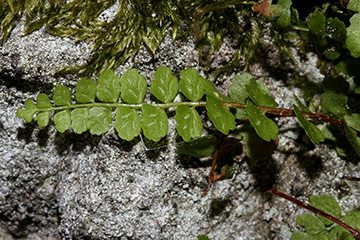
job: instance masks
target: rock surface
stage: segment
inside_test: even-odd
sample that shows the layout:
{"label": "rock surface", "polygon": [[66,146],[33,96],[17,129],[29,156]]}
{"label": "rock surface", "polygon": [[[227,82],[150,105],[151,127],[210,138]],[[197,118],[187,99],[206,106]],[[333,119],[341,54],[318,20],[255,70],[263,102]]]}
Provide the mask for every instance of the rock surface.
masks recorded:
{"label": "rock surface", "polygon": [[[358,183],[350,182],[345,190],[344,175],[356,175],[360,169],[359,162],[340,159],[334,150],[322,145],[311,146],[294,119],[283,119],[279,121],[280,128],[279,145],[271,158],[259,161],[244,160],[235,164],[235,174],[233,179],[216,183],[205,198],[199,198],[207,186],[207,176],[210,170],[209,165],[194,159],[176,155],[175,149],[176,132],[174,119],[169,120],[170,131],[168,137],[156,145],[145,141],[146,145],[155,149],[147,151],[139,138],[131,142],[126,142],[118,138],[113,130],[101,136],[92,136],[88,133],[77,135],[70,131],[63,134],[57,132],[52,124],[42,129],[33,122],[28,124],[16,117],[16,109],[22,108],[26,98],[35,99],[39,92],[49,93],[57,84],[74,85],[78,79],[71,75],[55,75],[56,70],[64,65],[85,63],[91,54],[89,43],[75,43],[70,39],[51,36],[42,29],[28,36],[22,36],[23,24],[19,23],[8,40],[0,48],[0,239],[195,239],[198,234],[206,234],[212,239],[289,239],[296,228],[295,217],[305,211],[266,193],[269,188],[274,188],[307,201],[312,194],[331,194],[337,198],[340,193],[344,196],[339,200],[345,212],[359,205],[360,193]],[[185,68],[197,66],[196,50],[193,41],[174,43],[167,37],[161,45],[155,59],[144,49],[116,71],[118,75],[130,68],[136,68],[150,82],[157,67],[161,65],[170,67],[176,76]],[[298,88],[288,88],[287,79],[272,79],[260,62],[251,67],[252,73],[266,82],[281,107],[290,108],[294,102],[293,93],[301,94]],[[296,67],[310,78],[320,82],[323,77],[315,67],[316,60],[300,61]],[[232,81],[228,75],[218,81],[227,84]]]}

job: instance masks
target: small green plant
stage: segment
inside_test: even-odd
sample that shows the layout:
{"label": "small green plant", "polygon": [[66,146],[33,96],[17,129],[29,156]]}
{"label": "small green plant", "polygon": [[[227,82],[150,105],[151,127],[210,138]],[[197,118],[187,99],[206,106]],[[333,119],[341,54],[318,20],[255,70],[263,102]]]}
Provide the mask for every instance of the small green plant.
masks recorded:
{"label": "small green plant", "polygon": [[[78,41],[86,40],[94,43],[93,49],[94,55],[85,65],[77,66],[66,66],[61,69],[62,72],[73,73],[90,76],[93,72],[97,74],[107,69],[115,69],[129,58],[134,56],[140,49],[146,47],[154,56],[160,44],[166,35],[171,35],[173,39],[184,38],[194,35],[199,49],[205,46],[210,46],[210,52],[199,55],[205,57],[209,66],[209,56],[218,50],[225,36],[239,31],[239,15],[247,15],[247,18],[257,18],[251,8],[256,3],[252,1],[217,1],[191,0],[181,1],[167,0],[161,1],[147,0],[89,1],[76,0],[66,3],[59,0],[19,1],[0,1],[1,40],[5,42],[14,27],[14,23],[25,17],[25,34],[29,34],[43,27],[52,35],[64,37],[70,37]],[[116,15],[110,19],[101,18],[102,12],[118,4]],[[252,44],[253,48],[247,56],[254,55],[254,49],[260,45],[257,39],[256,44]],[[228,29],[228,22],[233,22],[232,28]],[[246,37],[252,37],[251,30]],[[244,43],[243,51],[247,49]],[[223,18],[225,11],[227,17]]]}
{"label": "small green plant", "polygon": [[[270,156],[275,148],[279,127],[272,117],[296,117],[307,135],[313,144],[317,144],[325,140],[323,132],[309,120],[314,120],[334,126],[340,134],[344,134],[350,146],[360,155],[360,114],[350,112],[346,107],[346,99],[342,101],[329,99],[323,96],[323,107],[332,115],[316,113],[311,113],[296,97],[299,108],[295,104],[293,110],[279,108],[273,97],[269,95],[269,91],[265,84],[246,73],[234,77],[233,83],[229,90],[229,97],[225,96],[208,80],[201,77],[196,69],[185,69],[180,72],[180,81],[174,76],[169,68],[161,66],[156,71],[149,90],[158,101],[144,103],[145,96],[147,91],[147,81],[135,69],[131,69],[119,78],[113,71],[109,70],[102,72],[96,84],[92,80],[85,78],[80,79],[76,86],[75,101],[71,100],[70,88],[60,85],[53,91],[52,104],[47,94],[41,93],[37,96],[36,104],[28,98],[25,102],[25,109],[18,109],[17,116],[31,122],[35,113],[39,127],[46,127],[50,121],[51,112],[55,112],[53,119],[56,129],[62,133],[72,128],[75,133],[80,134],[88,130],[91,134],[98,135],[106,133],[110,128],[113,121],[113,112],[115,113],[114,126],[119,136],[129,142],[142,133],[150,140],[157,142],[168,134],[168,122],[167,109],[176,108],[175,119],[177,123],[177,133],[186,141],[178,146],[178,153],[187,154],[197,157],[206,157],[215,152],[208,182],[209,186],[202,196],[206,194],[214,182],[231,178],[234,172],[230,166],[217,163],[219,153],[227,151],[238,142],[244,140],[246,154],[249,158],[256,159],[264,158],[254,149],[260,147],[270,151],[262,151],[262,155]],[[207,115],[217,130],[225,136],[232,131],[237,138],[222,137],[218,139],[213,135],[203,136],[203,124],[197,108],[205,108]],[[323,129],[326,134],[332,136],[327,124]],[[182,101],[173,101],[179,93]],[[215,167],[221,170],[219,174],[215,174]],[[238,129],[236,125],[244,125]]]}
{"label": "small green plant", "polygon": [[360,239],[360,208],[356,208],[352,210],[344,215],[342,215],[341,210],[337,202],[332,196],[324,194],[319,196],[314,195],[310,197],[310,204],[307,204],[285,194],[272,189],[268,191],[268,192],[284,198],[308,210],[312,211],[315,215],[308,213],[296,217],[296,221],[298,225],[304,228],[305,232],[294,231],[291,240],[304,240],[308,239],[319,240],[345,240]]}
{"label": "small green plant", "polygon": [[210,238],[205,235],[198,235],[197,238],[199,240],[210,240]]}
{"label": "small green plant", "polygon": [[[102,72],[96,84],[91,79],[81,78],[76,85],[75,103],[71,98],[70,90],[64,86],[57,86],[54,91],[52,104],[47,95],[42,93],[38,95],[36,104],[30,99],[25,100],[25,109],[18,109],[17,116],[31,122],[35,113],[39,126],[45,127],[49,124],[51,112],[55,112],[53,119],[57,130],[63,132],[71,128],[76,133],[80,134],[88,130],[93,134],[98,135],[106,133],[110,128],[113,121],[113,112],[115,112],[114,125],[118,135],[126,141],[131,141],[142,132],[146,138],[157,142],[167,135],[168,129],[168,118],[166,109],[176,108],[175,119],[177,123],[177,133],[184,139],[185,143],[178,145],[179,153],[189,154],[198,157],[210,156],[215,151],[223,151],[217,143],[225,141],[212,136],[203,136],[203,124],[197,109],[205,107],[207,115],[217,130],[227,136],[231,130],[240,139],[244,139],[246,147],[246,154],[251,158],[258,158],[257,154],[252,151],[252,144],[247,144],[249,137],[256,133],[261,143],[272,146],[277,137],[279,129],[272,117],[296,117],[311,141],[315,144],[325,141],[325,136],[330,135],[333,130],[328,127],[335,127],[340,134],[344,133],[346,138],[356,153],[360,155],[359,124],[360,114],[350,112],[346,106],[346,99],[338,101],[324,97],[322,105],[330,114],[311,113],[297,98],[298,107],[294,105],[294,110],[279,108],[273,97],[269,95],[269,90],[262,82],[245,73],[234,77],[232,85],[229,89],[229,97],[224,96],[210,81],[201,77],[195,69],[185,69],[180,72],[180,82],[167,67],[159,67],[150,86],[150,92],[158,101],[143,103],[147,90],[147,84],[145,78],[134,69],[129,70],[119,78],[110,69]],[[214,167],[216,163],[216,154],[209,179],[209,185],[218,180],[226,179],[225,175],[232,176],[231,174],[213,175]],[[327,124],[323,129],[324,133],[309,120],[315,120]],[[182,101],[173,101],[179,93]],[[237,125],[248,124],[238,129]],[[224,172],[229,172],[229,168],[224,168]]]}
{"label": "small green plant", "polygon": [[[25,109],[18,109],[17,115],[30,123],[36,113],[38,125],[43,127],[48,125],[51,111],[55,112],[53,119],[57,130],[63,132],[71,128],[76,133],[80,134],[88,130],[93,134],[98,135],[106,133],[109,129],[113,120],[111,112],[115,112],[114,126],[119,136],[124,140],[131,141],[142,132],[148,139],[158,142],[168,133],[168,119],[165,109],[176,108],[177,133],[187,142],[202,137],[203,125],[197,108],[205,108],[208,116],[217,130],[226,136],[231,131],[236,129],[237,124],[249,122],[259,137],[268,142],[277,139],[278,126],[270,117],[297,117],[300,124],[305,130],[311,141],[316,144],[325,140],[324,133],[308,120],[315,120],[330,124],[346,134],[347,139],[356,152],[360,155],[359,132],[360,114],[350,112],[346,107],[346,101],[337,101],[323,96],[322,106],[332,115],[312,113],[297,99],[298,107],[294,105],[294,110],[277,108],[277,104],[269,93],[268,88],[260,81],[255,79],[248,74],[237,75],[233,80],[233,84],[229,89],[229,97],[224,96],[210,81],[201,77],[195,69],[186,69],[181,71],[181,77],[180,81],[172,74],[169,68],[159,67],[154,76],[154,80],[150,87],[150,92],[159,101],[144,103],[147,87],[146,79],[134,69],[129,70],[119,78],[109,69],[101,73],[96,85],[91,79],[81,78],[76,85],[75,103],[71,98],[70,90],[64,86],[57,86],[53,92],[53,104],[47,95],[42,93],[38,95],[36,105],[31,99],[25,100]],[[179,93],[184,101],[173,101]]]}

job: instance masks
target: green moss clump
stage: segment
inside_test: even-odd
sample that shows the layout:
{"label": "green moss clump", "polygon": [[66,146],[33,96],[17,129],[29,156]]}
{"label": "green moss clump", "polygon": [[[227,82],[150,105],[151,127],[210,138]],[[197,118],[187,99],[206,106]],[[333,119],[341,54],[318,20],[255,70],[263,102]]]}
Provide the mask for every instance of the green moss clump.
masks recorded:
{"label": "green moss clump", "polygon": [[[187,0],[183,1],[175,0],[158,1],[154,0],[112,0],[88,1],[75,0],[67,3],[61,0],[15,1],[0,1],[0,14],[2,41],[6,41],[12,30],[16,21],[25,15],[25,34],[29,34],[34,31],[44,27],[48,33],[58,36],[75,38],[77,42],[85,40],[94,42],[93,55],[87,64],[82,66],[66,66],[60,71],[82,75],[96,74],[106,69],[114,69],[125,62],[129,57],[134,55],[141,47],[145,46],[154,54],[166,34],[171,34],[173,39],[194,35],[199,49],[210,49],[206,51],[200,51],[200,60],[204,61],[208,69],[210,65],[209,56],[219,49],[226,36],[236,39],[234,43],[235,53],[226,69],[231,69],[239,63],[241,55],[245,55],[247,62],[250,62],[256,51],[261,45],[260,36],[259,14],[253,12],[251,8],[254,2],[249,3],[244,1],[211,1],[199,0],[193,1]],[[118,10],[114,18],[109,21],[100,20],[100,13],[113,6],[118,2]]]}

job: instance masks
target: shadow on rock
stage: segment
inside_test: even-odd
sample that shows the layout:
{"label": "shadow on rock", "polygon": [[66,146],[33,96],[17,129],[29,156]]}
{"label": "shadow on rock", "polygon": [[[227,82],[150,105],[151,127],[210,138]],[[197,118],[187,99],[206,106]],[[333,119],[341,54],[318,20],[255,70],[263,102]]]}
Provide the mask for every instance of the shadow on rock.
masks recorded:
{"label": "shadow on rock", "polygon": [[36,122],[32,121],[34,122],[26,123],[25,122],[24,127],[19,127],[17,130],[17,139],[20,140],[24,140],[26,144],[29,144],[31,142],[33,142],[37,140],[32,137],[33,133],[37,126],[38,126]]}
{"label": "shadow on rock", "polygon": [[212,160],[211,158],[207,158],[204,160],[200,160],[200,159],[189,155],[179,154],[177,158],[181,166],[186,169],[191,168],[200,168],[207,167],[211,166]]}
{"label": "shadow on rock", "polygon": [[40,92],[45,93],[49,95],[51,92],[54,86],[50,83],[46,83],[40,79],[36,78],[38,79],[30,81],[24,79],[24,75],[23,69],[19,68],[15,68],[15,71],[4,71],[0,72],[0,84],[3,85],[8,86],[6,87],[11,88],[13,87],[22,92],[30,92],[35,93]]}
{"label": "shadow on rock", "polygon": [[318,177],[322,171],[323,169],[323,165],[321,157],[316,155],[310,155],[310,156],[306,154],[299,154],[297,158],[298,159],[299,167],[303,169],[309,177],[310,179],[314,179]]}
{"label": "shadow on rock", "polygon": [[218,199],[213,199],[210,204],[209,210],[209,214],[210,218],[213,218],[221,215],[227,218],[230,214],[230,213],[231,212],[226,210],[227,206],[231,206],[232,205],[232,201],[229,199],[222,199],[216,198]]}
{"label": "shadow on rock", "polygon": [[82,134],[77,134],[71,131],[67,131],[63,133],[56,132],[55,139],[54,143],[56,147],[56,151],[57,151],[59,155],[62,155],[70,150],[73,151],[78,152],[82,151],[88,146],[96,147],[100,142],[102,138],[102,136],[98,136],[92,135],[88,132],[86,132]]}
{"label": "shadow on rock", "polygon": [[251,172],[254,177],[256,181],[256,187],[257,187],[261,190],[259,191],[265,192],[272,188],[276,181],[276,177],[279,171],[278,167],[275,161],[272,157],[270,157],[263,159],[259,160],[255,160],[248,158],[246,158],[246,160]]}

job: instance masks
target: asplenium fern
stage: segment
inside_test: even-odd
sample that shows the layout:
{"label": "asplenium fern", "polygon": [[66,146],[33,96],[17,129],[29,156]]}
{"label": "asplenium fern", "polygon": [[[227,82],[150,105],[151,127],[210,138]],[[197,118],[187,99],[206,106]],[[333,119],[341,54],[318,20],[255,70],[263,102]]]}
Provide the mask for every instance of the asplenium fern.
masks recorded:
{"label": "asplenium fern", "polygon": [[[188,69],[181,72],[180,85],[177,78],[172,75],[170,69],[161,66],[155,73],[154,80],[150,88],[151,93],[162,103],[147,104],[143,103],[147,88],[147,84],[144,77],[139,74],[135,69],[128,70],[120,79],[110,70],[104,71],[100,76],[97,84],[90,80],[85,78],[80,79],[76,86],[76,104],[71,104],[70,90],[64,86],[57,86],[54,91],[53,106],[48,96],[40,93],[37,98],[37,105],[28,99],[25,103],[25,109],[18,109],[17,116],[23,118],[28,122],[32,121],[33,115],[37,113],[37,120],[40,127],[48,124],[51,111],[55,111],[54,120],[57,131],[63,132],[71,127],[75,133],[80,134],[87,130],[92,134],[99,135],[108,131],[112,122],[112,112],[115,108],[115,120],[114,125],[120,137],[128,141],[139,135],[142,130],[146,137],[154,141],[158,141],[167,134],[168,130],[167,116],[164,109],[172,107],[177,107],[175,119],[179,123],[178,128],[179,133],[187,142],[192,138],[200,137],[202,132],[202,125],[200,117],[194,107],[206,106],[206,102],[199,102],[205,92],[204,83],[205,79],[199,76],[197,71],[193,69]],[[211,116],[215,117],[218,111],[229,111],[221,105],[207,104]],[[185,97],[192,102],[172,102],[180,88]],[[226,135],[230,129],[219,122],[219,127]],[[215,96],[221,96],[218,91],[207,96],[215,99]],[[141,111],[141,121],[137,111]],[[122,101],[118,102],[120,95]],[[216,124],[220,121],[215,120]],[[214,100],[215,104],[219,102]],[[232,129],[235,127],[234,122]]]}
{"label": "asplenium fern", "polygon": [[[349,113],[343,117],[333,118],[325,114],[310,113],[298,99],[298,104],[302,111],[294,105],[294,110],[277,108],[278,105],[270,94],[268,89],[260,80],[256,80],[247,73],[235,77],[229,91],[230,97],[225,96],[208,80],[200,76],[196,69],[183,69],[180,74],[180,81],[174,76],[169,68],[160,66],[157,70],[150,87],[150,93],[160,101],[152,103],[143,103],[147,90],[147,83],[144,77],[134,69],[129,70],[119,78],[113,71],[109,70],[102,72],[96,84],[91,80],[84,78],[80,79],[76,86],[76,103],[72,103],[69,89],[64,86],[57,86],[53,92],[53,104],[47,95],[42,93],[38,95],[36,104],[28,98],[25,102],[25,109],[18,109],[17,115],[30,123],[36,113],[39,126],[48,126],[51,111],[55,111],[54,120],[57,131],[62,132],[72,128],[75,133],[80,134],[88,130],[93,134],[98,135],[106,133],[109,129],[113,120],[111,112],[115,111],[115,118],[114,125],[118,134],[122,139],[130,141],[136,137],[142,132],[148,139],[158,142],[168,133],[168,118],[165,109],[176,107],[177,132],[186,142],[202,136],[203,125],[200,116],[196,108],[205,107],[208,116],[217,130],[226,135],[236,128],[236,119],[249,121],[259,136],[266,141],[275,140],[279,131],[278,126],[268,115],[282,117],[297,117],[301,125],[314,144],[324,141],[324,134],[308,119],[313,119],[338,126],[346,135],[351,145],[359,154],[359,130],[356,124],[359,120],[359,114],[353,114]],[[179,102],[174,101],[175,97],[179,94],[179,90],[185,101]],[[229,109],[235,109],[235,114]]]}

